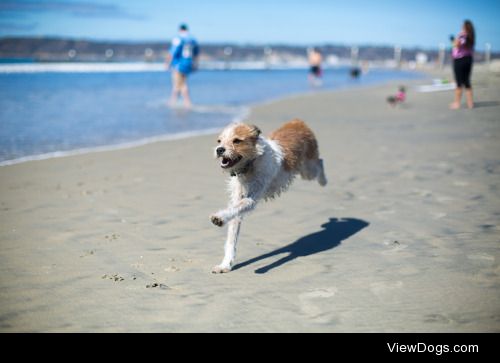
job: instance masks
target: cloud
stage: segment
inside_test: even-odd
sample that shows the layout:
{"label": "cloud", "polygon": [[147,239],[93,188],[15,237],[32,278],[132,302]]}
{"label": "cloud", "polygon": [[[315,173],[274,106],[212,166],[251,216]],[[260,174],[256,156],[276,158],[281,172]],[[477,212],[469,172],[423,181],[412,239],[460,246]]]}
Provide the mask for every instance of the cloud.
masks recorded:
{"label": "cloud", "polygon": [[122,18],[136,20],[141,20],[146,17],[130,13],[119,6],[107,3],[99,3],[83,1],[47,1],[43,0],[39,1],[28,0],[24,1],[7,1],[0,2],[0,14],[3,18],[6,14],[33,13],[40,13],[45,12],[67,14],[78,17],[109,18]]}

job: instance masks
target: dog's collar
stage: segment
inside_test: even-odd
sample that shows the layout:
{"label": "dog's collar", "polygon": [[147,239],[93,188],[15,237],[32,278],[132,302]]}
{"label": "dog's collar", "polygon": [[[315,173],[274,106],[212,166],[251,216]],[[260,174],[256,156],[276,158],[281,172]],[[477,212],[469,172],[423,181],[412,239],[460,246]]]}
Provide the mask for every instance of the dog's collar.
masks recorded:
{"label": "dog's collar", "polygon": [[253,164],[254,160],[249,160],[244,166],[237,170],[236,170],[231,171],[230,175],[233,177],[235,177],[239,175],[243,175],[247,173],[249,171]]}

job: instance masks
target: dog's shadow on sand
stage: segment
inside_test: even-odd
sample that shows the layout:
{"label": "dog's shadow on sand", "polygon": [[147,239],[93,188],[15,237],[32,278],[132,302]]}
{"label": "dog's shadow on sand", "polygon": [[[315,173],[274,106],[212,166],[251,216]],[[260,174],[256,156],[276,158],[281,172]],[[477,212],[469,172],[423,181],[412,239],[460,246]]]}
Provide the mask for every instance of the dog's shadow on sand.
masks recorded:
{"label": "dog's shadow on sand", "polygon": [[288,245],[265,254],[261,255],[240,263],[233,267],[233,271],[261,260],[282,254],[287,252],[286,256],[266,266],[257,269],[254,273],[262,274],[282,265],[299,257],[303,257],[322,252],[338,246],[343,241],[347,239],[369,225],[369,223],[360,219],[350,218],[336,219],[338,218],[330,218],[328,222],[322,225],[322,230],[305,236]]}

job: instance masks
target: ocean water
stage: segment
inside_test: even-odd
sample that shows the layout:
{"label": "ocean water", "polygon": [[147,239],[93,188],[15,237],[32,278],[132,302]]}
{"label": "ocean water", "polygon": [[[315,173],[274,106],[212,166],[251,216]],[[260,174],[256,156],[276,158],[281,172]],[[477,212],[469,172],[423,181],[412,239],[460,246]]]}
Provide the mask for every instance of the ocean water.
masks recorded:
{"label": "ocean water", "polygon": [[79,71],[66,70],[61,72],[49,70],[32,72],[0,71],[0,166],[31,159],[52,157],[66,154],[141,144],[156,140],[183,137],[195,134],[211,132],[247,115],[248,107],[254,104],[296,94],[381,83],[396,79],[400,80],[420,78],[418,73],[393,70],[374,69],[356,80],[349,78],[348,68],[325,69],[322,87],[313,88],[307,83],[307,70],[201,70],[191,75],[189,81],[194,108],[188,111],[178,107],[171,108],[167,104],[170,92],[170,73],[158,70]]}

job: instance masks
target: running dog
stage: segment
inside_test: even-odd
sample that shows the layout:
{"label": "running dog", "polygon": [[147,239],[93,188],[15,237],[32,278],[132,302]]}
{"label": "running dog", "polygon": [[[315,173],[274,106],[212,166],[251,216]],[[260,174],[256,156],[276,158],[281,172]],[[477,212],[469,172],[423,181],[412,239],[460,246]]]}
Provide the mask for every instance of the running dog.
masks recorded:
{"label": "running dog", "polygon": [[326,185],[327,181],[324,173],[323,162],[319,157],[317,141],[311,129],[301,120],[295,119],[286,123],[275,131],[267,138],[263,137],[258,127],[241,123],[235,123],[226,127],[219,136],[215,150],[215,157],[220,159],[220,167],[232,176],[229,181],[230,199],[229,206],[209,216],[214,225],[221,227],[228,223],[228,234],[224,249],[225,253],[222,262],[213,268],[212,273],[225,273],[231,271],[235,260],[236,248],[241,222],[244,216],[255,208],[258,201],[272,199],[278,196],[287,189],[297,174],[306,180],[316,179],[321,186]]}

